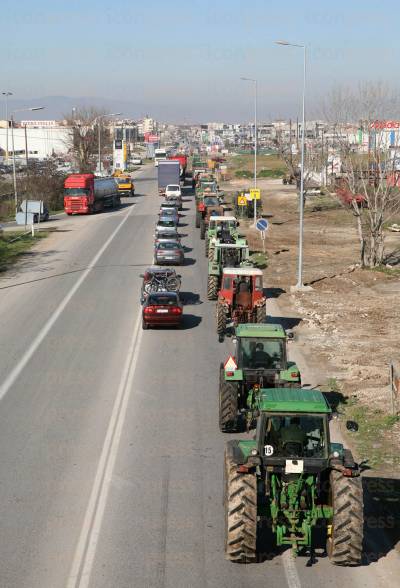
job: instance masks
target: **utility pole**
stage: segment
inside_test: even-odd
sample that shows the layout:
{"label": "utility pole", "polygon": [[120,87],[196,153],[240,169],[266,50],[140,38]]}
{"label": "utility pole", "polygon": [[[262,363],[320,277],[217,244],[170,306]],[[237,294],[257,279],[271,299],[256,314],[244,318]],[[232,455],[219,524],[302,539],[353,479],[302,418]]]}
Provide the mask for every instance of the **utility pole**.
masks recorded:
{"label": "utility pole", "polygon": [[[241,77],[241,80],[245,81],[249,81],[254,83],[254,181],[253,179],[254,184],[254,188],[257,188],[257,159],[258,141],[257,118],[257,98],[258,90],[257,79]],[[254,227],[256,226],[257,218],[257,201],[254,197]]]}
{"label": "utility pole", "polygon": [[6,164],[8,164],[9,160],[9,153],[8,132],[9,127],[8,112],[8,97],[13,95],[13,93],[8,91],[4,92],[2,92],[2,95],[5,96],[5,100],[6,118]]}
{"label": "utility pole", "polygon": [[24,127],[25,143],[25,148],[26,162],[26,166],[27,170],[26,170],[28,173],[28,150],[27,133],[27,127],[25,123]]}

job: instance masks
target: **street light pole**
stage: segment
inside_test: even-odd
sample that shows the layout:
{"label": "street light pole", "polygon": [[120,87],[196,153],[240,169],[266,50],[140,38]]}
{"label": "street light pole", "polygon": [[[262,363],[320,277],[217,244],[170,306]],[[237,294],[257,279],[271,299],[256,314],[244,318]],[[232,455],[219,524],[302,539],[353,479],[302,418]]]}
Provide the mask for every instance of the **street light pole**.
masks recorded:
{"label": "street light pole", "polygon": [[[258,140],[257,117],[257,100],[258,88],[257,79],[241,77],[241,81],[249,81],[254,83],[254,181],[254,188],[257,188],[257,160]],[[254,226],[256,226],[257,218],[257,201],[254,197]]]}
{"label": "street light pole", "polygon": [[304,217],[304,175],[305,153],[305,135],[306,131],[305,108],[306,86],[306,75],[307,53],[307,49],[305,44],[295,44],[284,41],[276,41],[276,44],[287,46],[295,47],[303,49],[303,81],[302,104],[302,126],[301,149],[301,166],[300,189],[299,218],[299,244],[298,267],[298,272],[297,283],[295,289],[305,289],[303,282],[303,239]]}
{"label": "street light pole", "polygon": [[9,154],[8,135],[8,129],[9,125],[8,114],[8,97],[14,94],[13,93],[8,91],[7,91],[6,92],[2,92],[2,95],[5,96],[6,116],[6,164],[8,164],[9,158]]}
{"label": "street light pole", "polygon": [[13,184],[14,190],[15,210],[16,215],[18,211],[18,195],[17,190],[16,171],[15,156],[14,133],[14,113],[19,112],[36,111],[44,109],[46,107],[33,107],[27,108],[19,109],[12,111],[10,116],[11,126],[12,147],[13,155],[12,161],[13,163]]}

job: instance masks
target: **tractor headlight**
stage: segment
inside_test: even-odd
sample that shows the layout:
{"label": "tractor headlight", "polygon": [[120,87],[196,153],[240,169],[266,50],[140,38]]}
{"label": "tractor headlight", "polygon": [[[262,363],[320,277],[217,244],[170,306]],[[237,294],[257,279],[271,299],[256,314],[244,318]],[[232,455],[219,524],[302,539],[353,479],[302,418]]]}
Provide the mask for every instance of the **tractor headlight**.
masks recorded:
{"label": "tractor headlight", "polygon": [[339,458],[340,455],[338,451],[334,451],[332,455],[334,458]]}
{"label": "tractor headlight", "polygon": [[252,449],[251,451],[251,455],[254,456],[258,455],[258,450],[256,449]]}

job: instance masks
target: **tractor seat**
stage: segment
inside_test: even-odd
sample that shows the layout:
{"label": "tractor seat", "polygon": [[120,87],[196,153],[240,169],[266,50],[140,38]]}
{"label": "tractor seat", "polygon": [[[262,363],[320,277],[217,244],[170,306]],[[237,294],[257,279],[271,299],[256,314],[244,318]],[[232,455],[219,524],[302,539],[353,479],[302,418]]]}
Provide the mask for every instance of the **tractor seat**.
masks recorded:
{"label": "tractor seat", "polygon": [[251,306],[251,299],[252,301],[251,293],[249,292],[243,291],[245,292],[239,292],[236,296],[236,305],[241,306],[245,309],[249,309]]}

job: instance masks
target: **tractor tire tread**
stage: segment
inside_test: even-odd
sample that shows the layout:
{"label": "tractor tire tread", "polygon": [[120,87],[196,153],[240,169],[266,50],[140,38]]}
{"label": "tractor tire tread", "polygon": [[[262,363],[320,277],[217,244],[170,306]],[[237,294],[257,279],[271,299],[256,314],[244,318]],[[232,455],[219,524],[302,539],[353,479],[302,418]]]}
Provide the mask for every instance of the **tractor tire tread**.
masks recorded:
{"label": "tractor tire tread", "polygon": [[256,561],[257,525],[257,480],[255,474],[237,474],[237,465],[230,458],[225,455],[225,528],[225,551],[226,559],[238,563],[248,563]]}

